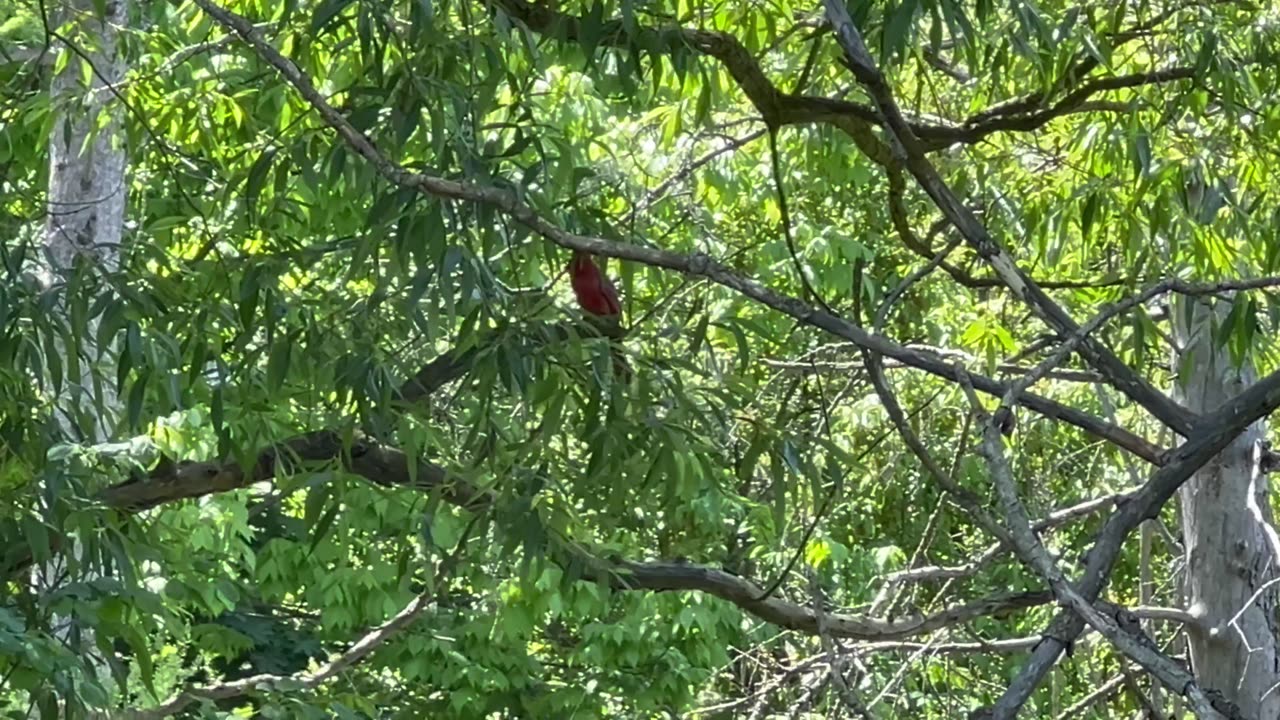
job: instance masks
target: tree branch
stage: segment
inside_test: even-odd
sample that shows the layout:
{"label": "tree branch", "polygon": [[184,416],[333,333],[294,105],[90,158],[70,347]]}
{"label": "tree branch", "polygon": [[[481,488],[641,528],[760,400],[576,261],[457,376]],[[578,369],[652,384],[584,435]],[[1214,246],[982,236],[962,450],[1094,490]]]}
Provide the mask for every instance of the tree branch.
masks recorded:
{"label": "tree branch", "polygon": [[[249,473],[233,463],[195,462],[173,465],[165,464],[153,471],[149,479],[115,486],[99,495],[103,503],[129,513],[177,500],[199,497],[277,478],[279,472],[300,468],[302,462],[339,461],[347,471],[379,486],[409,488],[426,493],[440,491],[444,500],[472,512],[483,512],[497,500],[493,494],[455,476],[437,464],[413,460],[402,451],[357,434],[347,448],[340,433],[319,430],[263,451]],[[817,633],[817,618],[811,608],[774,598],[758,600],[761,590],[754,582],[717,568],[681,562],[642,562],[600,559],[573,543],[560,543],[552,551],[563,566],[582,568],[582,579],[607,582],[614,589],[624,591],[700,591],[728,601],[760,619],[793,630]],[[827,614],[826,625],[834,637],[868,640],[889,640],[913,636],[969,621],[978,617],[1041,605],[1052,597],[1044,591],[999,595],[950,608],[927,617],[886,620],[847,614]]]}
{"label": "tree branch", "polygon": [[[1120,504],[1104,525],[1087,556],[1085,572],[1074,585],[1081,596],[1089,600],[1096,599],[1108,581],[1125,538],[1144,520],[1154,518],[1173,494],[1191,475],[1225,448],[1250,425],[1280,407],[1280,370],[1269,375],[1227,402],[1201,420],[1186,441],[1174,451],[1169,459],[1128,502]],[[1018,675],[993,708],[992,716],[998,720],[1012,719],[1066,648],[1084,630],[1084,622],[1070,610],[1063,610],[1055,617],[1044,637]]]}
{"label": "tree branch", "polygon": [[[636,45],[671,56],[692,50],[713,58],[721,64],[769,126],[829,123],[855,137],[884,122],[879,108],[839,99],[782,92],[764,73],[758,61],[737,38],[726,33],[677,27],[657,28],[632,23],[629,27],[620,20],[589,23],[597,28],[590,41],[593,47],[627,48]],[[929,152],[959,143],[973,144],[998,131],[1033,131],[1059,117],[1075,112],[1094,94],[1103,91],[1184,79],[1180,72],[1128,76],[1128,80],[1085,84],[1050,108],[1039,108],[1047,97],[1037,93],[1006,103],[974,116],[961,126],[913,119],[907,124]],[[585,18],[554,9],[554,5],[520,0],[487,0],[489,4],[543,37],[583,44]],[[1096,67],[1096,61],[1087,56],[1067,77],[1077,79]],[[871,159],[883,165],[890,159],[879,153],[871,153]]]}
{"label": "tree branch", "polygon": [[[987,231],[970,210],[960,202],[925,156],[925,149],[903,116],[883,76],[877,68],[843,3],[836,0],[825,0],[828,15],[854,74],[875,101],[884,119],[884,128],[893,141],[894,152],[946,217],[1013,292],[1049,326],[1065,337],[1079,330],[1078,324],[1016,265],[1010,255]],[[1125,364],[1108,347],[1090,337],[1081,345],[1080,352],[1093,367],[1108,376],[1116,387],[1162,422],[1185,436],[1193,425],[1196,416],[1157,390]]]}
{"label": "tree branch", "polygon": [[[926,566],[902,570],[885,575],[880,579],[888,586],[909,582],[915,583],[971,577],[1010,548],[1002,542],[997,542],[990,545],[979,555],[963,565],[951,566]],[[1114,508],[1131,499],[1137,493],[1137,488],[1086,500],[1051,512],[1031,526],[1038,532],[1055,528],[1078,518],[1087,516],[1106,508]]]}
{"label": "tree branch", "polygon": [[965,384],[965,391],[975,412],[979,414],[981,433],[981,453],[986,460],[1015,552],[1020,560],[1044,579],[1060,603],[1070,607],[1078,616],[1105,636],[1120,651],[1146,669],[1171,691],[1187,698],[1199,718],[1215,720],[1221,716],[1190,673],[1158,650],[1130,614],[1120,608],[1115,612],[1103,612],[1093,606],[1096,597],[1086,598],[1073,587],[1032,528],[1032,523],[1018,494],[1012,472],[1004,453],[999,424],[988,418],[972,387]]}

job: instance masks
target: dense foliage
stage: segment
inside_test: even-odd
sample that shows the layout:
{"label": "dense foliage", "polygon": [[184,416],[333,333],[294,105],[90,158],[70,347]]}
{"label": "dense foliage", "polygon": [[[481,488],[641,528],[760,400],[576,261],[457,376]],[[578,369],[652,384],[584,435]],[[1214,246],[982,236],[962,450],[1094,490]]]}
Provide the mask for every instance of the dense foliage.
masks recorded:
{"label": "dense foliage", "polygon": [[[1030,643],[985,652],[970,643],[1038,636],[1055,611],[1038,578],[1006,553],[976,561],[994,541],[927,474],[890,423],[856,346],[805,321],[804,307],[830,313],[989,377],[1021,377],[1054,337],[965,243],[899,165],[819,8],[794,4],[347,0],[218,3],[247,20],[379,154],[366,158],[266,56],[195,2],[138,4],[121,42],[129,76],[112,94],[127,131],[127,230],[118,269],[86,263],[51,288],[31,279],[45,230],[48,141],[64,112],[48,92],[49,77],[69,65],[91,76],[84,54],[60,46],[38,3],[3,0],[0,52],[0,503],[8,579],[0,612],[0,696],[7,711],[153,706],[184,689],[263,674],[304,677],[421,597],[421,611],[358,662],[313,688],[280,683],[188,706],[184,713],[257,710],[265,717],[761,717],[845,712],[844,681],[880,716],[960,717],[1004,693]],[[1079,321],[1167,276],[1206,281],[1275,274],[1280,260],[1274,166],[1279,132],[1275,8],[1244,3],[903,2],[854,3],[854,19],[943,178],[1030,275]],[[1125,490],[1146,477],[1145,461],[1063,420],[1021,409],[1008,452],[1032,516]],[[629,378],[618,373],[609,340],[581,321],[563,271],[571,253],[510,209],[510,197],[565,232],[716,261],[803,309],[788,315],[712,278],[616,257],[603,264],[622,294]],[[890,359],[889,377],[914,429],[960,485],[995,504],[963,387]],[[1175,438],[1074,359],[1033,389],[1166,448]],[[1097,337],[1158,388],[1174,382],[1165,305],[1149,302],[1102,327]],[[1094,635],[1032,697],[1027,716],[1052,717],[1097,688],[1121,663]],[[1175,546],[1154,545],[1155,563],[1140,562],[1135,540],[1107,594],[1114,602],[1177,605]],[[1236,357],[1274,366],[1275,295],[1242,293],[1219,332]],[[1105,514],[1084,512],[1044,536],[1072,570]],[[601,566],[647,562],[688,583],[626,591]],[[214,486],[142,507],[111,500],[165,478],[172,488],[200,474]],[[877,627],[994,597],[992,610],[901,633]],[[491,189],[502,201],[451,200],[400,171]],[[770,601],[706,591],[703,567],[750,580]],[[818,633],[773,622],[759,610],[775,600],[818,613]],[[1140,697],[1117,691],[1090,710],[1102,718],[1134,712]],[[342,451],[308,456],[295,439],[324,430]],[[865,631],[822,629],[828,612],[869,619]],[[913,584],[889,573],[928,565],[955,569]],[[59,567],[56,583],[29,584],[31,567]],[[68,420],[53,410],[68,399],[79,413]],[[1177,628],[1151,630],[1163,648]],[[1155,589],[1139,597],[1140,569]]]}

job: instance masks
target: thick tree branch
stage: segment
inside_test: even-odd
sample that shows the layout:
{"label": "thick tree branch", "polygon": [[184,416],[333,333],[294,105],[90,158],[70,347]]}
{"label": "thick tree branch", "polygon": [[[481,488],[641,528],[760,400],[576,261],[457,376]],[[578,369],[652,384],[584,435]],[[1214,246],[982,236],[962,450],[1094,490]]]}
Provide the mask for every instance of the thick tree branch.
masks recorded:
{"label": "thick tree branch", "polygon": [[1094,607],[1095,598],[1085,598],[1073,587],[1034,530],[1029,516],[1017,492],[1016,483],[1004,452],[999,423],[989,419],[971,386],[962,382],[974,410],[980,416],[981,454],[986,460],[1014,550],[1019,559],[1044,579],[1060,603],[1069,607],[1082,619],[1112,642],[1120,651],[1143,667],[1173,692],[1187,698],[1199,718],[1218,719],[1220,714],[1190,673],[1159,651],[1151,640],[1143,634],[1135,619],[1130,621],[1123,610],[1113,615]]}
{"label": "thick tree branch", "polygon": [[[1024,132],[1038,129],[1054,119],[1073,113],[1083,106],[1092,96],[1100,92],[1161,84],[1195,78],[1195,69],[1190,67],[1174,67],[1161,70],[1095,79],[1082,85],[1062,98],[1051,107],[1021,115],[1004,115],[987,118],[972,127],[978,130],[983,137],[1001,131],[1013,131]],[[965,141],[973,142],[980,138]]]}
{"label": "thick tree branch", "polygon": [[202,462],[162,463],[144,479],[124,483],[107,488],[98,495],[99,501],[108,506],[130,512],[137,512],[178,500],[219,493],[278,478],[282,474],[295,472],[324,463],[339,462],[345,470],[383,487],[408,487],[427,492],[440,491],[445,501],[474,512],[490,506],[494,499],[491,493],[448,473],[442,466],[426,461],[414,461],[399,449],[381,444],[359,433],[353,433],[349,441],[338,431],[322,430],[301,435],[260,452],[252,467],[244,468],[234,462]]}
{"label": "thick tree branch", "polygon": [[[1173,494],[1191,475],[1225,448],[1250,425],[1280,407],[1280,370],[1267,376],[1201,420],[1186,441],[1173,452],[1167,464],[1155,472],[1145,485],[1127,502],[1120,504],[1104,525],[1087,557],[1085,571],[1074,585],[1079,595],[1088,600],[1096,599],[1109,578],[1126,537],[1143,521],[1157,517],[1160,510]],[[1084,629],[1084,622],[1069,609],[1059,613],[1025,665],[992,710],[992,716],[998,720],[1012,719],[1063,652]]]}
{"label": "thick tree branch", "polygon": [[[99,495],[103,503],[129,513],[176,500],[203,496],[273,479],[281,471],[300,469],[303,463],[338,462],[347,471],[379,486],[411,488],[424,493],[440,492],[444,500],[475,513],[487,509],[496,499],[493,494],[449,473],[444,467],[425,461],[415,461],[402,451],[356,434],[348,445],[340,433],[321,431],[304,435],[262,452],[248,473],[234,463],[198,462],[159,466],[147,480],[116,485]],[[551,551],[564,566],[582,568],[581,578],[605,582],[616,590],[701,591],[728,601],[761,619],[788,629],[816,633],[818,620],[811,608],[774,598],[760,600],[761,588],[751,581],[715,568],[680,562],[641,562],[600,559],[574,544],[558,543]],[[987,615],[1041,605],[1051,597],[1045,592],[1033,592],[997,596],[951,608],[927,617],[886,620],[846,614],[827,614],[826,626],[835,637],[867,640],[893,640],[941,629]]]}

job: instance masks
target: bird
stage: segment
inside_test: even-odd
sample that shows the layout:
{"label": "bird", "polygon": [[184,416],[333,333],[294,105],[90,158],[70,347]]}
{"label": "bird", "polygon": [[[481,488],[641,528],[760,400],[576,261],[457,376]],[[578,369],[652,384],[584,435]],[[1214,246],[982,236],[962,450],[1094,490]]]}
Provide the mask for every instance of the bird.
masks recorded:
{"label": "bird", "polygon": [[631,377],[631,370],[616,342],[625,334],[621,324],[621,307],[619,294],[614,284],[601,270],[592,254],[575,248],[567,269],[571,286],[578,304],[594,327],[603,335],[611,339],[611,352],[615,372],[625,380]]}

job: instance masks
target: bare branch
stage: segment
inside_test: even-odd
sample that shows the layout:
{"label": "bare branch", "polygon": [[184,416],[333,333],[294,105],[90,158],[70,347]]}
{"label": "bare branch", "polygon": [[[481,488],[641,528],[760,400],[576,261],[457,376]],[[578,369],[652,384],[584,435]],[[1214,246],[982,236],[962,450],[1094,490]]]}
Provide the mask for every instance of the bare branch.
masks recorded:
{"label": "bare branch", "polygon": [[828,629],[826,614],[824,610],[825,599],[822,595],[817,579],[816,573],[811,572],[809,580],[814,613],[816,621],[816,631],[826,656],[830,679],[837,691],[837,695],[846,708],[859,717],[869,720],[874,718],[867,705],[853,690],[844,676],[845,659],[836,644]]}
{"label": "bare branch", "polygon": [[[999,542],[989,546],[977,557],[965,564],[954,566],[926,566],[899,571],[883,576],[883,581],[889,585],[910,582],[926,582],[970,577],[1011,548]],[[1079,502],[1074,505],[1053,511],[1033,524],[1033,528],[1038,532],[1058,527],[1075,519],[1086,516],[1107,508],[1115,507],[1128,500],[1138,492],[1137,488]]]}
{"label": "bare branch", "polygon": [[1096,703],[1111,697],[1125,684],[1125,674],[1118,674],[1103,684],[1096,690],[1061,712],[1054,720],[1075,720],[1081,717],[1084,711]]}
{"label": "bare branch", "polygon": [[860,652],[917,652],[926,648],[931,652],[942,654],[1009,654],[1022,653],[1031,649],[1040,642],[1040,637],[1023,637],[990,641],[941,643],[931,644],[913,641],[905,642],[875,642],[861,643],[856,646]]}
{"label": "bare branch", "polygon": [[[1109,640],[1122,652],[1147,670],[1171,691],[1186,698],[1199,718],[1214,719],[1223,717],[1210,696],[1197,685],[1194,677],[1181,666],[1160,652],[1141,630],[1132,614],[1122,610],[1103,612],[1094,606],[1096,593],[1086,596],[1069,583],[1032,528],[1024,506],[1018,497],[1011,470],[1004,455],[1000,433],[995,423],[989,421],[971,386],[964,386],[972,405],[982,419],[982,454],[986,458],[1015,550],[1022,561],[1044,578],[1060,601]],[[993,713],[994,718],[1010,717],[998,704]]]}

